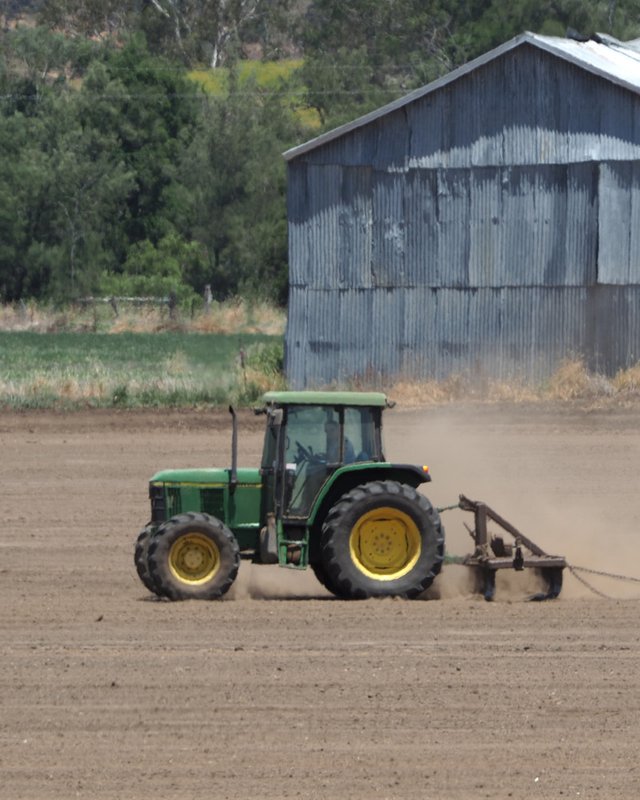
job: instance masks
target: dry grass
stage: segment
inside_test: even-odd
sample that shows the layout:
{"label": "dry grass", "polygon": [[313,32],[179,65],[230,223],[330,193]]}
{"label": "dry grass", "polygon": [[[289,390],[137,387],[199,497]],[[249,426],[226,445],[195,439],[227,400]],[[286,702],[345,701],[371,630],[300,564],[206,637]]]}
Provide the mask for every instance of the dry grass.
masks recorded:
{"label": "dry grass", "polygon": [[191,324],[191,330],[206,333],[261,333],[269,335],[283,335],[286,319],[286,312],[265,303],[258,303],[249,304],[239,299],[223,303],[213,303],[209,311],[201,313],[194,318]]}
{"label": "dry grass", "polygon": [[589,372],[581,360],[564,360],[543,388],[544,399],[567,401],[613,396],[614,392],[611,382],[603,376]]}
{"label": "dry grass", "polygon": [[640,364],[638,364],[626,370],[619,371],[612,380],[612,386],[617,393],[622,394],[640,396]]}
{"label": "dry grass", "polygon": [[[283,336],[287,312],[264,303],[236,299],[223,303],[213,303],[209,309],[189,313],[181,310],[172,319],[166,307],[121,305],[117,316],[107,303],[56,310],[33,303],[0,306],[0,331],[139,333],[177,331],[213,334],[261,334]],[[386,382],[384,388],[389,396],[403,407],[414,408],[460,402],[501,403],[541,403],[548,402],[577,403],[590,408],[632,405],[640,403],[640,362],[610,378],[589,371],[581,359],[565,359],[550,378],[538,385],[517,377],[510,380],[481,378],[455,373],[444,380],[413,381],[404,379]],[[266,390],[287,388],[285,380],[269,353],[258,348],[237,371],[236,381],[240,391],[254,395]],[[113,376],[105,373],[89,376],[91,380],[80,380],[73,374],[62,387],[59,379],[45,386],[41,376],[31,377],[38,384],[28,388],[35,395],[52,395],[88,400],[113,392]],[[165,379],[181,385],[189,379],[189,363],[183,355],[176,353],[165,365]],[[365,390],[379,385],[378,381],[357,381],[348,388]],[[11,387],[5,378],[3,395],[11,394]]]}
{"label": "dry grass", "polygon": [[284,376],[271,373],[266,373],[255,367],[248,367],[243,371],[240,379],[245,393],[251,396],[260,396],[269,391],[280,391],[288,389]]}
{"label": "dry grass", "polygon": [[387,389],[387,394],[401,406],[414,408],[432,405],[439,405],[459,401],[469,401],[489,403],[542,403],[551,401],[583,404],[593,408],[614,405],[624,406],[640,402],[640,363],[628,369],[620,371],[612,378],[590,372],[581,359],[567,359],[562,362],[554,374],[543,383],[535,385],[518,378],[511,380],[475,380],[465,375],[454,375],[442,381],[412,381],[401,380],[391,384]]}
{"label": "dry grass", "polygon": [[119,304],[118,313],[107,303],[86,304],[57,309],[34,303],[24,303],[0,306],[0,331],[27,331],[47,333],[51,332],[152,333],[164,331],[174,331],[233,334],[242,333],[261,333],[269,335],[281,335],[284,330],[286,316],[283,310],[262,302],[251,303],[240,299],[234,299],[224,303],[213,303],[210,308],[193,311],[178,310],[172,318],[166,306]]}

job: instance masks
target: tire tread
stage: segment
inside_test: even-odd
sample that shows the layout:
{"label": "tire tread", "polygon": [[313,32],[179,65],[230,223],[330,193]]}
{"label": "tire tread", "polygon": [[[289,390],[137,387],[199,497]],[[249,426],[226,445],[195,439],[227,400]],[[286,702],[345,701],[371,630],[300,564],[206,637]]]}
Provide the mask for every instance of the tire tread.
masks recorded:
{"label": "tire tread", "polygon": [[[441,570],[444,554],[444,533],[439,515],[425,496],[409,485],[390,480],[379,480],[358,486],[341,497],[328,513],[322,529],[320,554],[323,570],[326,576],[325,586],[339,596],[354,599],[365,599],[372,596],[397,596],[409,598],[416,597],[427,589]],[[345,542],[350,532],[346,518],[359,505],[363,505],[362,513],[367,507],[372,508],[385,496],[411,507],[424,520],[433,540],[429,543],[436,550],[433,559],[422,571],[414,570],[396,581],[377,581],[353,572],[345,562]]]}
{"label": "tire tread", "polygon": [[[238,543],[234,535],[225,524],[218,519],[205,513],[191,512],[184,512],[173,517],[160,526],[151,539],[148,550],[148,560],[150,576],[156,593],[171,600],[198,599],[211,600],[218,599],[228,591],[236,577],[240,562],[240,555]],[[218,580],[214,580],[211,585],[207,584],[196,587],[182,586],[175,581],[168,568],[164,551],[166,542],[182,525],[187,529],[191,526],[207,528],[214,531],[216,536],[222,537],[220,543],[225,551],[225,560],[229,562]]]}

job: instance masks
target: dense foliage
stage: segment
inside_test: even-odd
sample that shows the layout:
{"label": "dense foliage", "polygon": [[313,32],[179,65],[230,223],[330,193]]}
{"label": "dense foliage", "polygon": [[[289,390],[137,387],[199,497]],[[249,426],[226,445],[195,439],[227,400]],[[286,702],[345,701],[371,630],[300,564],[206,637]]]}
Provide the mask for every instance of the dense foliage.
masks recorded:
{"label": "dense foliage", "polygon": [[[187,301],[209,285],[217,299],[244,292],[286,302],[287,256],[284,149],[406,93],[525,30],[563,36],[569,27],[587,35],[599,30],[626,40],[640,35],[640,0],[260,0],[0,0],[0,301],[26,298],[68,300],[91,294],[168,295]],[[265,63],[296,57],[302,65],[268,81],[247,77],[240,66],[249,55]],[[224,76],[215,92],[192,78],[194,68],[212,69]]]}

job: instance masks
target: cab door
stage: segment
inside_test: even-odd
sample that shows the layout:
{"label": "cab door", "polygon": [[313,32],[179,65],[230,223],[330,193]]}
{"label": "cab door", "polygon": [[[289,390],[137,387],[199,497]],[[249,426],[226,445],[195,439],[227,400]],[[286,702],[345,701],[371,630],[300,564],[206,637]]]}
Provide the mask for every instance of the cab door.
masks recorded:
{"label": "cab door", "polygon": [[283,409],[269,408],[267,412],[267,421],[260,472],[263,484],[261,518],[264,522],[270,512],[279,515],[278,500],[282,495],[280,471],[278,467],[282,460],[280,454],[282,448],[281,435],[283,415]]}
{"label": "cab door", "polygon": [[281,468],[283,493],[281,506],[283,518],[293,520],[306,520],[316,496],[328,476],[336,467],[336,456],[339,460],[339,440],[336,454],[328,454],[329,444],[327,430],[337,423],[339,431],[339,410],[329,406],[293,405],[287,407],[285,424],[286,432],[282,446],[282,457]]}

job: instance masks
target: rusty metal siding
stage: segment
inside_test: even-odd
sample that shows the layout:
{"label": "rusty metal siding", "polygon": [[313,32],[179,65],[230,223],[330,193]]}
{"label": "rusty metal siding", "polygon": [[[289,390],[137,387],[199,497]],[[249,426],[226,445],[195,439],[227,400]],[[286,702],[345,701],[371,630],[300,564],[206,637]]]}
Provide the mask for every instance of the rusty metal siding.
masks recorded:
{"label": "rusty metal siding", "polygon": [[640,301],[640,287],[596,286],[592,287],[451,289],[397,289],[350,291],[308,291],[294,289],[298,319],[290,318],[290,324],[307,333],[296,340],[287,337],[287,362],[293,388],[351,383],[382,386],[400,377],[412,379],[442,379],[457,374],[505,380],[516,378],[543,379],[554,371],[564,357],[582,357],[590,368],[610,375],[640,360],[640,322],[637,312]]}
{"label": "rusty metal siding", "polygon": [[500,378],[548,376],[564,356],[583,356],[591,367],[609,372],[632,365],[640,356],[640,82],[636,93],[528,43],[436,87],[313,148],[305,148],[289,161],[289,237],[291,289],[286,344],[286,373],[295,388],[358,381],[379,385],[399,377],[440,379],[457,372]]}
{"label": "rusty metal siding", "polygon": [[376,172],[373,188],[373,214],[376,224],[373,233],[373,243],[371,267],[373,285],[379,287],[405,286],[405,221],[403,197],[404,193],[404,180],[400,175]]}
{"label": "rusty metal siding", "polygon": [[[325,372],[325,382],[329,383],[335,380],[345,381],[349,380],[354,362],[360,365],[359,375],[367,374],[372,368],[372,354],[371,350],[372,340],[370,322],[374,317],[373,310],[374,292],[362,289],[342,290],[333,299],[337,313],[334,319],[336,335],[343,344],[339,358],[334,364],[335,372],[331,371],[331,364]],[[328,304],[332,303],[332,299],[323,294],[318,300]],[[381,325],[381,329],[385,330],[387,325]]]}
{"label": "rusty metal siding", "polygon": [[303,158],[312,164],[370,165],[377,169],[404,171],[410,168],[462,167],[569,163],[598,160],[630,160],[640,158],[638,134],[639,96],[585,71],[576,65],[560,61],[531,47],[522,47],[498,61],[490,62],[456,81],[376,120],[365,128],[360,128],[305,154]]}
{"label": "rusty metal siding", "polygon": [[600,199],[601,209],[599,219],[599,265],[598,278],[600,282],[612,284],[640,284],[640,162],[606,162],[600,166]]}
{"label": "rusty metal siding", "polygon": [[[511,124],[534,119],[533,129],[539,136],[543,151],[528,149],[524,157],[544,161],[551,142],[558,161],[570,161],[569,150],[562,154],[570,136],[574,160],[611,157],[599,151],[603,134],[606,139],[608,126],[618,127],[618,105],[626,103],[637,131],[637,113],[631,96],[640,94],[640,51],[636,44],[607,40],[583,42],[525,33],[443,77],[347,124],[287,151],[285,158],[292,160],[304,156],[318,163],[329,163],[337,155],[340,163],[370,163],[380,125],[400,111],[411,118],[416,109],[426,108],[426,114],[443,121],[440,127],[433,123],[427,128],[410,125],[410,142],[416,142],[419,155],[436,155],[436,165],[441,165],[451,149],[447,144],[450,116],[447,105],[453,96],[448,90],[455,85],[457,94],[467,78],[475,82],[474,91],[470,91],[466,108],[470,126],[476,128],[481,136],[474,143],[482,154],[488,122],[496,131],[507,130]],[[497,149],[498,161],[472,160],[471,165],[505,163],[504,150]],[[424,147],[425,142],[420,133],[428,133],[428,146]],[[553,118],[554,125],[544,125]],[[530,92],[520,91],[528,87]]]}
{"label": "rusty metal siding", "polygon": [[[290,224],[291,284],[316,288],[415,286],[453,287],[590,285],[596,281],[598,234],[598,164],[573,164],[496,168],[413,170],[408,173],[386,173],[363,168],[299,166],[289,185]],[[640,208],[636,183],[627,181],[630,197],[624,201],[637,217]],[[624,220],[614,209],[611,213],[619,226]],[[609,260],[615,270],[617,252]],[[308,217],[296,212],[306,208]],[[629,273],[628,263],[622,275]]]}
{"label": "rusty metal siding", "polygon": [[321,168],[300,164],[290,170],[288,188],[288,209],[290,252],[290,269],[289,280],[292,285],[310,285],[316,287],[371,285],[372,238],[373,225],[372,174],[371,168],[357,168],[346,171],[338,165]]}
{"label": "rusty metal siding", "polygon": [[[468,170],[437,170],[437,195],[434,199],[436,222],[434,226],[423,225],[423,236],[429,237],[425,244],[430,244],[429,257],[432,272],[430,281],[418,281],[415,285],[425,283],[430,286],[470,286],[470,269],[472,238],[472,232],[469,224],[471,204],[470,174]],[[420,260],[420,249],[415,255]]]}

